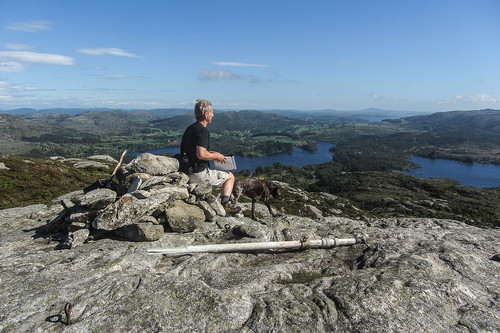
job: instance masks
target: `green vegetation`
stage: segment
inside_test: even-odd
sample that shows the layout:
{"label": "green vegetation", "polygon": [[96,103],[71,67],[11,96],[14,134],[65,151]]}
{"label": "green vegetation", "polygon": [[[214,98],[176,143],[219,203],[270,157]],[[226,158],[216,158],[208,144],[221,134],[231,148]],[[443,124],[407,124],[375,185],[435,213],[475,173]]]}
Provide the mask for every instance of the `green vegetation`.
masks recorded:
{"label": "green vegetation", "polygon": [[[459,182],[449,179],[419,179],[399,172],[385,171],[344,172],[341,164],[333,162],[323,164],[307,166],[303,168],[282,165],[278,163],[268,167],[261,167],[257,168],[254,176],[285,182],[304,189],[312,193],[324,192],[338,196],[337,206],[332,208],[341,210],[343,216],[348,216],[354,218],[413,217],[441,218],[458,220],[480,227],[500,227],[500,188],[481,189],[462,186]],[[274,204],[288,212],[293,212],[297,215],[308,216],[303,210],[304,205],[312,204],[328,214],[331,202],[326,202],[318,196],[306,201],[289,193],[284,195],[283,202]]]}
{"label": "green vegetation", "polygon": [[[0,152],[40,158],[53,156],[76,157],[83,157],[96,154],[116,155],[126,149],[131,152],[178,146],[184,129],[195,120],[192,114],[180,115],[167,118],[161,118],[149,112],[136,112],[110,111],[104,112],[91,111],[76,115],[62,115],[41,117],[34,119],[26,119],[4,114],[0,115],[0,131],[4,133],[0,145]],[[210,126],[212,137],[212,148],[229,153],[247,156],[261,156],[291,151],[294,147],[305,146],[310,147],[315,142],[307,141],[294,134],[305,121],[290,119],[274,114],[266,114],[255,111],[217,113],[216,120]]]}
{"label": "green vegetation", "polygon": [[500,227],[500,188],[480,189],[462,186],[456,181],[449,179],[420,179],[397,172],[357,172],[355,173],[345,173],[329,177],[323,177],[307,188],[312,191],[322,191],[334,194],[348,199],[357,207],[373,216],[380,217],[399,217],[403,216],[414,217],[429,217],[455,219],[479,226],[488,227]]}
{"label": "green vegetation", "polygon": [[[229,112],[217,112],[213,122],[210,126],[212,149],[245,156],[260,156],[292,151],[297,146],[314,152],[318,141],[334,143],[335,156],[333,162],[301,168],[276,164],[272,166],[257,168],[253,175],[284,182],[313,193],[310,198],[303,198],[291,192],[283,192],[284,200],[273,201],[273,206],[292,214],[314,216],[306,207],[313,204],[326,214],[341,211],[341,215],[359,218],[398,216],[450,218],[485,227],[500,227],[499,188],[479,189],[464,187],[449,179],[421,180],[394,171],[416,167],[408,159],[413,155],[428,157],[453,159],[466,163],[479,162],[500,164],[500,110],[481,110],[464,112],[446,112],[373,123],[345,114],[293,114],[295,119],[276,114],[253,111]],[[83,187],[104,176],[106,170],[75,170],[59,161],[36,159],[49,156],[82,157],[98,154],[117,156],[125,149],[131,152],[178,146],[184,129],[195,120],[191,112],[170,117],[161,117],[151,112],[93,111],[74,115],[46,115],[31,119],[26,119],[4,114],[0,116],[0,152],[28,156],[31,162],[25,162],[26,158],[2,155],[2,161],[12,170],[0,170],[0,178],[3,191],[0,197],[0,208],[50,200],[56,196]],[[335,207],[319,193],[328,192],[338,197]],[[250,171],[241,171],[238,176],[249,176]]]}
{"label": "green vegetation", "polygon": [[476,111],[460,111],[436,113],[428,116],[412,117],[391,121],[392,124],[396,124],[400,128],[418,132],[419,144],[413,147],[412,153],[421,156],[452,159],[467,163],[478,162],[500,164],[500,110],[480,110]]}
{"label": "green vegetation", "polygon": [[51,201],[61,195],[74,191],[81,190],[101,178],[109,178],[112,169],[110,164],[110,169],[98,168],[77,169],[68,161],[63,161],[47,159],[25,158],[17,156],[0,154],[0,162],[4,163],[8,169],[0,169],[0,209],[22,206],[38,203],[50,204]]}
{"label": "green vegetation", "polygon": [[[315,150],[315,142],[320,141],[335,143],[335,159],[343,165],[344,171],[381,171],[395,169],[407,169],[415,166],[407,161],[411,155],[453,159],[468,163],[473,161],[500,164],[500,110],[482,110],[480,111],[439,113],[431,115],[389,120],[379,123],[370,123],[354,118],[339,117],[294,119],[275,114],[254,111],[228,112],[218,112],[210,126],[213,149],[243,156],[261,156],[291,151],[295,147],[302,147],[309,150]],[[91,111],[75,115],[62,115],[25,119],[9,115],[0,115],[0,152],[35,157],[45,157],[59,155],[67,157],[83,157],[94,154],[118,154],[125,149],[129,151],[142,151],[179,145],[183,130],[195,120],[191,113],[164,118],[147,111],[135,112],[111,111],[103,112]]]}

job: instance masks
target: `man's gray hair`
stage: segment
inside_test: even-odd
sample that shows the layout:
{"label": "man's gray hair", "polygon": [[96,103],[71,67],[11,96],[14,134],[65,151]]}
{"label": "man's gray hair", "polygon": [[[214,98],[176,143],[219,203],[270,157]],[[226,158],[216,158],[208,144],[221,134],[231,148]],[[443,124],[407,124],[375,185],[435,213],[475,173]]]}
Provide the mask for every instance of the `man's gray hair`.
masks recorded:
{"label": "man's gray hair", "polygon": [[198,99],[196,102],[194,111],[196,119],[199,120],[202,118],[204,114],[210,111],[211,102],[207,100],[203,99]]}

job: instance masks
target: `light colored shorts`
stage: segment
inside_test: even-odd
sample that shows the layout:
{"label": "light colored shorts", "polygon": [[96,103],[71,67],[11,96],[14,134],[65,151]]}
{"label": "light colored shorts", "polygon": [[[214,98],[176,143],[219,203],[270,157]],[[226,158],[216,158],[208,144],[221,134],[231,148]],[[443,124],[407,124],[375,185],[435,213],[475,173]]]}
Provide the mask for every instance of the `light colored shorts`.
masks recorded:
{"label": "light colored shorts", "polygon": [[189,183],[201,183],[206,182],[216,187],[222,186],[223,183],[227,180],[229,173],[224,171],[216,170],[212,170],[208,168],[198,173],[193,173],[189,175]]}

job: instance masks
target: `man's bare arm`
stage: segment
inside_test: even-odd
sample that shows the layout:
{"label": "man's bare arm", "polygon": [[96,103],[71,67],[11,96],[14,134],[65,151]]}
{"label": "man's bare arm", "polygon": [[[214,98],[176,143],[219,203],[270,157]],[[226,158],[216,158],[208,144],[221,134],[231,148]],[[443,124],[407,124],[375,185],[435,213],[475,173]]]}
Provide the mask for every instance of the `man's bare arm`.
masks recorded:
{"label": "man's bare arm", "polygon": [[221,163],[225,163],[226,161],[226,157],[222,154],[218,152],[213,151],[209,151],[204,147],[200,146],[196,146],[196,148],[197,158],[201,160],[216,160]]}

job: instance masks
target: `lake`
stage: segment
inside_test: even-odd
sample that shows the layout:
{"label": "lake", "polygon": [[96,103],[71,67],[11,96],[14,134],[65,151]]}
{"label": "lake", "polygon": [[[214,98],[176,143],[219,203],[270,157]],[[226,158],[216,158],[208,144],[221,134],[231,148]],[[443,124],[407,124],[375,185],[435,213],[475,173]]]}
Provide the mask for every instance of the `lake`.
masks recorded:
{"label": "lake", "polygon": [[[269,166],[279,162],[284,165],[292,165],[300,167],[310,164],[319,164],[332,161],[334,153],[328,150],[335,145],[325,142],[318,142],[318,149],[314,152],[310,152],[300,148],[294,148],[292,153],[283,153],[260,157],[247,157],[235,155],[237,168],[235,172],[243,170],[249,170],[253,172],[258,166]],[[173,147],[171,148],[166,148],[147,151],[147,152],[155,154],[164,154],[168,153],[175,154],[179,153],[179,147]],[[140,153],[134,153],[130,155],[136,155]]]}
{"label": "lake", "polygon": [[[443,159],[435,159],[420,157],[412,157],[410,160],[422,166],[421,168],[405,171],[406,174],[420,178],[451,178],[459,181],[462,185],[480,188],[495,187],[500,186],[500,165],[486,164],[479,163],[467,164],[460,163],[456,161]],[[277,162],[286,165],[292,165],[300,167],[310,164],[319,164],[331,161],[333,157],[334,153],[328,150],[335,145],[325,142],[318,142],[318,149],[314,152],[306,151],[300,148],[295,148],[292,153],[284,153],[260,157],[245,157],[236,155],[237,172],[245,169],[253,172],[259,166],[269,166]],[[178,147],[173,147],[147,151],[154,154],[163,154],[167,153],[176,154],[180,151]],[[130,155],[136,155],[140,153],[133,153]]]}
{"label": "lake", "polygon": [[406,174],[421,178],[451,178],[459,181],[462,185],[475,187],[479,188],[496,187],[500,186],[500,165],[476,163],[470,164],[464,164],[456,161],[443,159],[434,159],[414,156],[409,160],[422,166],[422,168],[414,169],[409,171],[405,171]]}

